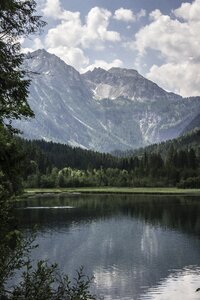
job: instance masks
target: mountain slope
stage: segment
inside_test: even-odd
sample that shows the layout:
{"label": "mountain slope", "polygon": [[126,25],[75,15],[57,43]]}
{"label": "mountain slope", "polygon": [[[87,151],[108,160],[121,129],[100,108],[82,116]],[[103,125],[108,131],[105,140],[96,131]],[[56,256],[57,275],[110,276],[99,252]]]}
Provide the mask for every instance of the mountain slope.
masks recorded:
{"label": "mountain slope", "polygon": [[96,69],[83,74],[88,86],[93,93],[93,97],[101,102],[103,106],[104,100],[107,96],[112,102],[112,106],[116,108],[121,100],[123,102],[123,106],[127,113],[130,112],[136,122],[139,126],[145,144],[157,142],[178,136],[200,109],[200,97],[186,98],[185,99],[178,95],[166,92],[157,85],[141,76],[137,71],[118,68],[113,68],[107,71],[100,69]]}
{"label": "mountain slope", "polygon": [[112,151],[116,149],[124,150],[140,147],[178,136],[200,111],[200,98],[189,98],[185,99],[172,93],[168,93],[159,87],[154,83],[141,76],[137,71],[117,68],[113,68],[108,71],[99,68],[81,75],[72,67],[67,65],[60,59],[54,55],[50,54],[44,50],[38,50],[26,56],[25,67],[31,71],[39,74],[33,76],[32,82],[30,88],[29,102],[36,116],[34,120],[16,122],[17,126],[24,131],[24,136],[33,139],[43,139],[63,143],[68,143],[69,145],[106,152]]}
{"label": "mountain slope", "polygon": [[191,131],[196,128],[200,128],[200,114],[199,114],[193,119],[192,120],[184,129],[182,133],[183,134],[187,133],[187,132]]}
{"label": "mountain slope", "polygon": [[114,155],[118,157],[140,156],[144,155],[145,152],[149,154],[152,153],[160,153],[164,159],[172,146],[178,151],[182,150],[186,151],[192,148],[193,148],[198,156],[200,156],[200,129],[195,129],[177,138],[173,139],[157,144],[153,144],[139,149],[123,152],[124,151],[119,151],[113,152],[113,156]]}
{"label": "mountain slope", "polygon": [[106,98],[112,99],[113,100],[122,97],[135,101],[139,101],[143,102],[148,101],[154,101],[159,98],[159,100],[168,98],[169,101],[174,99],[174,97],[181,100],[181,97],[172,93],[168,93],[162,89],[156,84],[140,75],[136,70],[129,69],[115,68],[111,68],[110,70],[106,71],[100,68],[96,68],[92,71],[89,71],[82,75],[86,81],[90,89],[93,90],[94,96],[95,98],[100,100]]}
{"label": "mountain slope", "polygon": [[93,101],[92,95],[81,76],[75,69],[67,65],[57,57],[48,53],[43,50],[39,50],[30,54],[26,61],[26,67],[32,71],[40,74],[33,76],[30,92],[29,102],[35,114],[35,119],[29,122],[25,121],[18,123],[18,127],[23,130],[25,137],[33,139],[40,139],[51,140],[62,143],[67,143],[73,146],[80,146],[83,148],[99,149],[106,152],[110,147],[117,148],[119,144],[123,149],[130,148],[130,146],[125,139],[108,132],[98,116],[101,112],[101,106],[95,101]]}

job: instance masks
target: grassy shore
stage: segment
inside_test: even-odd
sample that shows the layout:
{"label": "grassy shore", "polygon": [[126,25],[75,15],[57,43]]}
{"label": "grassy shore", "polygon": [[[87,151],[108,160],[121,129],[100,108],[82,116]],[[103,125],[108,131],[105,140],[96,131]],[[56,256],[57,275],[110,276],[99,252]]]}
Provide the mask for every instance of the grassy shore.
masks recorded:
{"label": "grassy shore", "polygon": [[40,189],[34,188],[36,189],[25,189],[25,192],[23,196],[26,196],[40,194],[52,193],[50,194],[70,193],[68,194],[77,193],[99,194],[162,194],[168,195],[166,194],[173,195],[199,195],[200,197],[200,189],[189,189],[167,188],[145,188],[147,187],[141,188],[128,188],[118,187],[120,188],[114,187],[98,187],[96,188],[90,187],[88,188],[48,188]]}

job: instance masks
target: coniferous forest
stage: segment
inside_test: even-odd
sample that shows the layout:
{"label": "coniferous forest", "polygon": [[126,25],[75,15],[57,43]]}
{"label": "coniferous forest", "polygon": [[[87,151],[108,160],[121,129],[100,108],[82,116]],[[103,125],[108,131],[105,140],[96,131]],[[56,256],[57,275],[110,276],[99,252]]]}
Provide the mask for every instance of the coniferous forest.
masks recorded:
{"label": "coniferous forest", "polygon": [[200,137],[200,130],[197,130],[180,138],[165,142],[132,152],[122,157],[104,153],[100,153],[89,150],[84,150],[80,148],[72,148],[71,146],[51,142],[39,141],[30,141],[18,138],[15,140],[21,152],[23,168],[22,180],[23,178],[23,187],[42,188],[69,187],[103,187],[107,186],[126,187],[169,187],[196,188],[200,187],[199,166],[200,168],[200,148],[197,141]]}

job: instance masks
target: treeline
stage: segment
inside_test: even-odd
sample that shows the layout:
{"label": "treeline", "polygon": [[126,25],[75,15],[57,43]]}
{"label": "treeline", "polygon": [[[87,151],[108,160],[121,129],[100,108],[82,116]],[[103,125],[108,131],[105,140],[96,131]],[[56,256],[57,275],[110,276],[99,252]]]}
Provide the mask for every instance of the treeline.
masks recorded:
{"label": "treeline", "polygon": [[121,151],[114,151],[113,154],[114,155],[118,157],[124,157],[139,156],[144,155],[145,151],[147,153],[160,153],[163,158],[165,159],[169,151],[172,146],[178,151],[183,150],[187,150],[193,148],[199,157],[200,155],[200,128],[197,128],[177,138],[170,140],[165,141],[155,144],[150,145],[146,147],[133,150]]}
{"label": "treeline", "polygon": [[32,141],[20,140],[22,146],[25,158],[24,163],[23,175],[24,185],[27,187],[41,188],[95,186],[99,186],[138,187],[147,186],[151,187],[156,186],[176,186],[184,188],[196,188],[200,187],[200,152],[198,147],[178,151],[172,143],[164,156],[157,152],[144,152],[143,154],[119,158],[108,154],[85,150],[78,148],[73,148],[69,146],[51,142],[39,141]]}
{"label": "treeline", "polygon": [[37,167],[40,173],[44,174],[49,172],[55,167],[61,169],[65,167],[69,167],[82,170],[105,168],[121,168],[120,163],[121,165],[122,160],[110,154],[106,153],[100,153],[95,151],[89,150],[85,150],[81,148],[76,147],[72,147],[68,145],[51,142],[46,142],[42,140],[37,140],[29,141],[31,140],[17,139],[21,146],[25,155],[25,163],[29,169],[31,163],[33,168]]}

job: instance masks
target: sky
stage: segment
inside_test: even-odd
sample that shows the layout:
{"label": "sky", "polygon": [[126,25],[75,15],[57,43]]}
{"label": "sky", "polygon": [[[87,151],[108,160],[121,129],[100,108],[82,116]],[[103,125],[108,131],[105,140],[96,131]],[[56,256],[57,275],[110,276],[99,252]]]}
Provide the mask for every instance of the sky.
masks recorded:
{"label": "sky", "polygon": [[168,91],[172,91],[185,97],[200,95],[200,0],[186,1],[174,0],[55,0],[37,0],[37,13],[42,15],[47,24],[42,34],[22,41],[23,52],[33,51],[42,48],[58,56],[68,64],[76,68],[79,72],[83,73],[96,67],[107,69],[114,67],[134,69],[147,78],[155,82],[160,86]]}

